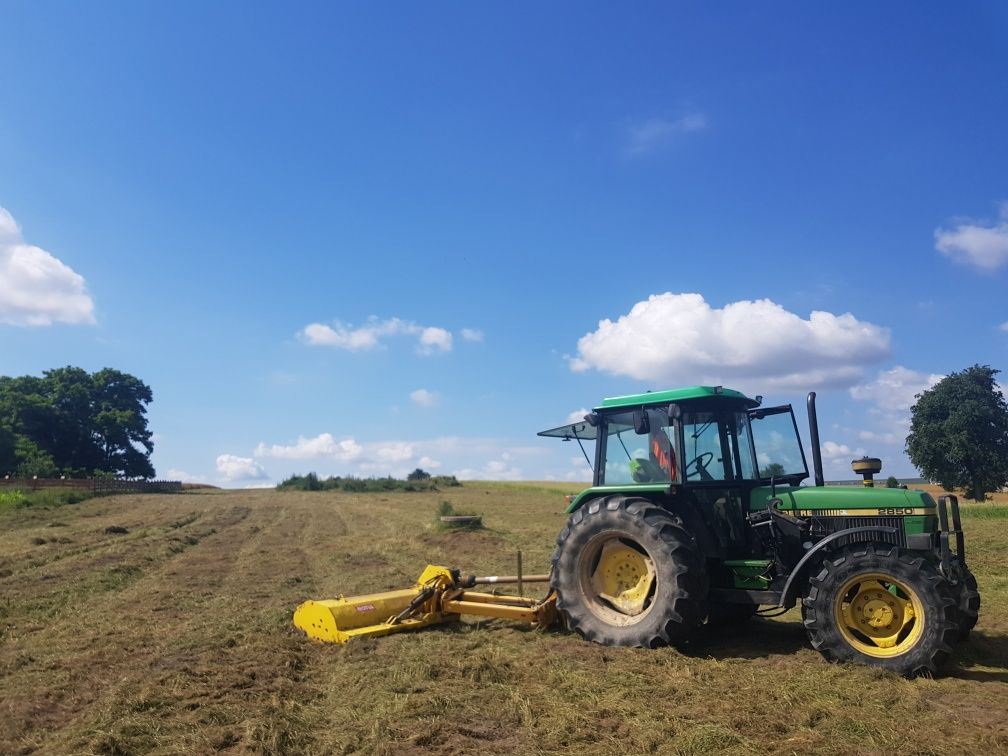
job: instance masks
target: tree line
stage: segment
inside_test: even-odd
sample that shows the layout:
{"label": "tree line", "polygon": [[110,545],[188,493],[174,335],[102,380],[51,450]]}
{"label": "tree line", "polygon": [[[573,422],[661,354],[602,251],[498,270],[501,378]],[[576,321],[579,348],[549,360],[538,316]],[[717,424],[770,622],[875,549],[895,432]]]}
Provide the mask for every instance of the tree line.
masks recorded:
{"label": "tree line", "polygon": [[134,376],[108,367],[92,374],[80,368],[68,366],[47,371],[41,376],[0,377],[0,476],[37,477],[112,475],[133,478],[151,478],[156,473],[150,461],[153,445],[147,423],[146,408],[153,398],[151,388]]}

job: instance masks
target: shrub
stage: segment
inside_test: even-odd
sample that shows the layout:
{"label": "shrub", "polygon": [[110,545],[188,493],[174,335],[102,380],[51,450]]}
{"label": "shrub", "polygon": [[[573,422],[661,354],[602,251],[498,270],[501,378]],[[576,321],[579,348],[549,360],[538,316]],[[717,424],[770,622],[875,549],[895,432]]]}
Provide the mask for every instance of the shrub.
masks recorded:
{"label": "shrub", "polygon": [[277,485],[278,490],[324,491],[335,490],[357,493],[400,491],[408,492],[425,491],[435,491],[442,487],[457,487],[461,485],[454,476],[440,476],[432,477],[424,472],[425,478],[417,478],[414,471],[407,480],[396,479],[390,476],[377,478],[364,478],[331,476],[322,480],[313,472],[303,475],[292,475]]}
{"label": "shrub", "polygon": [[898,479],[894,476],[890,476],[886,480],[886,488],[899,488],[899,483]]}

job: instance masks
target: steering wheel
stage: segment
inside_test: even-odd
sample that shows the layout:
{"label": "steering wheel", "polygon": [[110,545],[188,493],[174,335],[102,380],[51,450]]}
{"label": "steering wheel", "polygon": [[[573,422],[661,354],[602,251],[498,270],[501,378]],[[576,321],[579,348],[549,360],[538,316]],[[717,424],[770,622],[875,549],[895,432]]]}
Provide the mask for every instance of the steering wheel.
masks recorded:
{"label": "steering wheel", "polygon": [[714,456],[713,452],[704,452],[696,457],[687,464],[684,469],[687,479],[690,477],[689,472],[691,467],[695,467],[698,474],[701,480],[713,480],[713,476],[711,476],[707,469],[707,465],[713,460]]}

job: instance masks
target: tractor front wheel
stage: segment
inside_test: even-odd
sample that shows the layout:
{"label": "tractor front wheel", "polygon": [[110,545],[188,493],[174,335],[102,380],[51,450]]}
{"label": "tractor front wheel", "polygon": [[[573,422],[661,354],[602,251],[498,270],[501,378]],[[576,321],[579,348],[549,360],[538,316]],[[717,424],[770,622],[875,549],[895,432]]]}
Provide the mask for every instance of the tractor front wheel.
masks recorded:
{"label": "tractor front wheel", "polygon": [[560,532],[552,559],[551,586],[557,594],[557,606],[567,618],[568,626],[586,639],[605,645],[652,647],[684,644],[705,616],[705,600],[708,584],[704,560],[696,543],[677,516],[643,498],[612,496],[590,501],[571,515],[565,528]]}
{"label": "tractor front wheel", "polygon": [[809,591],[803,602],[804,623],[812,646],[831,662],[856,662],[881,667],[906,676],[933,675],[948,655],[958,632],[956,603],[948,582],[933,565],[921,557],[893,546],[869,543],[849,546],[825,558],[818,573],[810,577]]}

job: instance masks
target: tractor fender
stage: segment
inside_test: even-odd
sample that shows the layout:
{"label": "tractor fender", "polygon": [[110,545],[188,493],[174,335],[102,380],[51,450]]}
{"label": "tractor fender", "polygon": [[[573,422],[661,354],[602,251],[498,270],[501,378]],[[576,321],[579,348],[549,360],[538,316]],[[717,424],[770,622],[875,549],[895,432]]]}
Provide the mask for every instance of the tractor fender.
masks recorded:
{"label": "tractor fender", "polygon": [[808,567],[817,557],[830,549],[837,541],[851,535],[872,532],[893,535],[899,531],[894,527],[878,525],[880,526],[860,526],[837,531],[817,542],[812,548],[808,550],[791,571],[777,605],[782,608],[791,608],[796,604],[795,596],[803,576]]}

